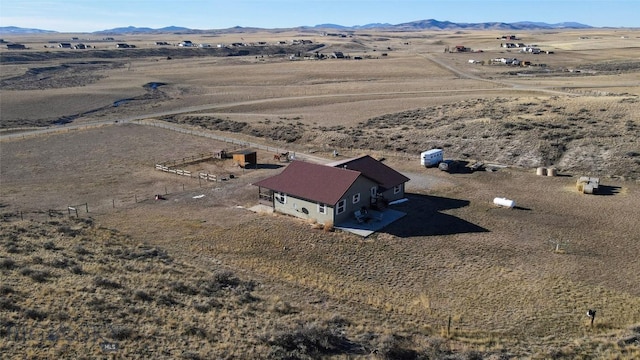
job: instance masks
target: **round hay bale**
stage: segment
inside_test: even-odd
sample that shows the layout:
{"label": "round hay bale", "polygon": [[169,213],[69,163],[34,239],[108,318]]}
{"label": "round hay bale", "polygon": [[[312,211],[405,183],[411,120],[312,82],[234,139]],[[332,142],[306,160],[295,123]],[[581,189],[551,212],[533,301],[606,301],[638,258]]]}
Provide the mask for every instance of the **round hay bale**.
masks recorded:
{"label": "round hay bale", "polygon": [[546,176],[547,174],[547,169],[543,167],[538,167],[536,171],[536,174],[539,176]]}
{"label": "round hay bale", "polygon": [[548,168],[547,171],[547,176],[553,177],[556,176],[557,172],[556,168]]}

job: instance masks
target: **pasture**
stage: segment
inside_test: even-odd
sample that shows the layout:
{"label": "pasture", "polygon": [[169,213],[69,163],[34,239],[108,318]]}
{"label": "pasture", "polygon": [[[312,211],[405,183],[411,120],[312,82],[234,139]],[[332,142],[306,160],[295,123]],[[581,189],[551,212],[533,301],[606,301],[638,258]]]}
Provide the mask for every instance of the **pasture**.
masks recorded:
{"label": "pasture", "polygon": [[[640,321],[638,207],[640,203],[639,105],[640,61],[637,57],[637,30],[588,30],[517,34],[554,54],[522,54],[500,48],[499,32],[356,33],[347,39],[289,32],[191,36],[192,42],[231,43],[241,36],[248,42],[311,38],[323,54],[338,51],[364,59],[290,60],[287,53],[273,56],[159,56],[72,59],[71,55],[38,61],[2,63],[1,170],[3,278],[7,278],[2,322],[78,324],[88,315],[63,308],[57,286],[64,286],[76,306],[84,306],[80,298],[94,296],[109,304],[128,303],[120,311],[133,322],[111,321],[127,331],[110,332],[125,354],[152,354],[162,357],[241,357],[251,352],[261,357],[295,355],[346,357],[393,356],[395,350],[424,357],[497,356],[539,358],[632,358],[638,355],[638,325]],[[409,176],[408,202],[398,205],[408,216],[365,240],[349,233],[317,231],[304,221],[246,210],[257,203],[257,189],[250,183],[276,173],[284,164],[273,160],[273,153],[258,150],[260,168],[243,170],[221,160],[189,165],[189,171],[236,175],[231,180],[207,183],[154,170],[155,163],[229,148],[232,144],[137,123],[150,118],[202,133],[210,133],[327,159],[336,148],[342,157],[368,153]],[[496,171],[454,175],[420,167],[418,152],[437,146],[445,149],[445,157],[505,165]],[[2,352],[73,357],[81,349],[100,355],[101,348],[71,341],[44,348],[36,343],[6,343]],[[28,218],[32,212],[87,203],[92,224],[66,224],[67,219]],[[224,295],[204,311],[203,277],[228,281],[232,271],[238,291]],[[323,338],[326,346],[306,354],[284,347],[286,335]],[[604,194],[588,196],[575,191],[575,178],[581,175],[600,176]],[[545,65],[529,68],[471,64],[468,59],[487,60],[510,56]],[[156,248],[167,252],[173,263],[158,255],[146,266],[121,255]],[[179,42],[176,34],[126,38],[143,50],[160,40]],[[83,267],[86,274],[61,272],[52,257],[65,255]],[[556,166],[560,177],[536,177],[535,166]],[[515,209],[496,208],[490,201],[498,196],[517,200]],[[57,38],[22,38],[34,52]],[[444,53],[445,46],[464,45],[483,52]],[[97,256],[79,258],[77,241]],[[167,315],[165,322],[154,324],[150,316],[155,310]],[[175,318],[165,300],[168,293],[178,303]],[[194,294],[175,284],[184,275]],[[94,293],[78,284],[91,275]],[[585,314],[588,309],[598,310],[593,327]],[[34,271],[49,271],[43,282],[33,278]],[[59,229],[64,225],[78,230],[78,237]],[[65,116],[74,119],[65,125],[51,125]],[[101,310],[93,301],[85,314]],[[153,194],[165,194],[167,200],[153,200]],[[21,210],[28,216],[21,220],[14,215]],[[170,329],[180,329],[175,340]]]}

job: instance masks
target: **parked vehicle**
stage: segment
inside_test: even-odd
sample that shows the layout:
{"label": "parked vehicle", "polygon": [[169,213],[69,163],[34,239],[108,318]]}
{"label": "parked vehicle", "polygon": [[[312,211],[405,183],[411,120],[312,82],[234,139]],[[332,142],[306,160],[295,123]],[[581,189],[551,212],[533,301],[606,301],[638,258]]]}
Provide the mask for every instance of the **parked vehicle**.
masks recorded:
{"label": "parked vehicle", "polygon": [[421,165],[427,167],[434,167],[439,165],[439,163],[443,161],[443,149],[432,149],[421,153]]}

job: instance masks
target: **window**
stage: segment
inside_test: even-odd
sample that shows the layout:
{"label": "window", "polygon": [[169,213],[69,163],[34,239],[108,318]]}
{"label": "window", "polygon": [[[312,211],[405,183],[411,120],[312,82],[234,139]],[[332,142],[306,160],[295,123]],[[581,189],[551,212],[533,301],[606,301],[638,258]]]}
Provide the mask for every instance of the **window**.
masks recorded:
{"label": "window", "polygon": [[275,200],[281,203],[282,204],[286,204],[286,194],[284,193],[276,193],[275,196]]}
{"label": "window", "polygon": [[326,214],[326,204],[322,203],[318,203],[318,213],[325,214]]}
{"label": "window", "polygon": [[347,200],[343,199],[339,201],[336,206],[336,214],[340,214],[344,212],[346,209],[346,201]]}
{"label": "window", "polygon": [[370,191],[371,191],[371,197],[376,197],[377,193],[377,187],[373,186],[375,187],[372,187]]}
{"label": "window", "polygon": [[359,203],[360,201],[360,193],[356,193],[358,194],[354,194],[352,198],[352,203],[355,204]]}
{"label": "window", "polygon": [[402,189],[402,185],[396,185],[398,186],[394,186],[393,192],[395,193],[393,194],[397,194],[400,193]]}

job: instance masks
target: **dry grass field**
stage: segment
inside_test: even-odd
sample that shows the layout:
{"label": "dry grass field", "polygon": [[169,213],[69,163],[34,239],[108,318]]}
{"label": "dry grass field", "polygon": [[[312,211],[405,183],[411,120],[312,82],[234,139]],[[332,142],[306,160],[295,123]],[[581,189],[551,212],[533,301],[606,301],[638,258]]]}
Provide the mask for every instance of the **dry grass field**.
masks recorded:
{"label": "dry grass field", "polygon": [[[160,35],[119,38],[137,49],[112,49],[113,43],[98,41],[76,59],[70,50],[43,47],[66,39],[28,37],[9,40],[28,44],[24,61],[7,61],[15,52],[0,50],[0,128],[1,232],[0,351],[15,358],[143,357],[176,358],[533,358],[580,358],[629,359],[640,357],[640,222],[640,144],[640,67],[638,30],[589,30],[518,34],[524,42],[554,53],[534,55],[500,48],[499,32],[356,33],[346,39],[298,32],[190,35],[195,43],[269,42],[311,39],[319,53],[345,52],[351,59],[289,59],[290,52],[221,57],[201,54],[204,49],[179,49],[183,55],[156,53],[155,41],[180,42],[184,36]],[[336,148],[343,157],[369,153],[409,176],[408,201],[397,206],[409,215],[366,239],[348,233],[318,230],[303,221],[246,210],[257,203],[257,189],[250,183],[276,173],[284,164],[272,162],[272,152],[258,151],[260,168],[241,170],[225,159],[188,165],[188,170],[228,177],[227,181],[207,183],[154,170],[153,164],[236,146],[134,122],[143,119],[170,122],[182,127],[325,158]],[[420,167],[418,153],[433,147],[445,148],[445,157],[505,165],[494,172],[450,174]],[[574,186],[578,175],[600,176],[604,185],[602,195],[579,195]],[[468,63],[510,56],[546,66],[520,67]],[[495,208],[490,202],[497,196],[517,200],[515,209]],[[555,166],[560,177],[535,176],[536,166]],[[482,52],[444,53],[445,46],[463,45]],[[593,327],[585,314],[588,309],[598,310]],[[67,207],[78,208],[79,220]],[[113,353],[101,346],[118,345]]]}

